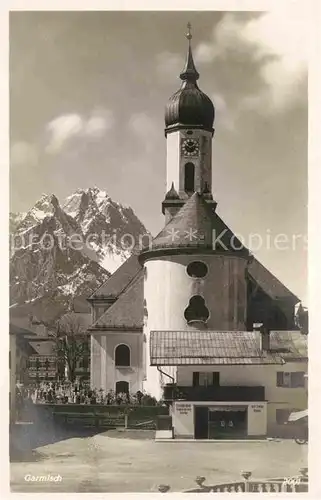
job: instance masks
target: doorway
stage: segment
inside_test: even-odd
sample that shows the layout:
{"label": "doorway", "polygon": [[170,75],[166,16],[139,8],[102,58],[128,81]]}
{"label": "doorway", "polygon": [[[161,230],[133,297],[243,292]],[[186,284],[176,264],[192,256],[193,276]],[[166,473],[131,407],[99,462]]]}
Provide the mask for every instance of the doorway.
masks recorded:
{"label": "doorway", "polygon": [[195,411],[194,417],[195,419],[195,428],[194,430],[195,434],[195,439],[208,439],[208,432],[209,414],[208,407],[206,406],[196,406],[194,411]]}
{"label": "doorway", "polygon": [[116,394],[122,393],[129,394],[129,383],[126,381],[119,381],[117,382],[116,383]]}
{"label": "doorway", "polygon": [[234,407],[218,408],[212,407],[209,408],[208,431],[208,435],[209,439],[225,439],[242,438],[247,436],[247,407],[233,408]]}

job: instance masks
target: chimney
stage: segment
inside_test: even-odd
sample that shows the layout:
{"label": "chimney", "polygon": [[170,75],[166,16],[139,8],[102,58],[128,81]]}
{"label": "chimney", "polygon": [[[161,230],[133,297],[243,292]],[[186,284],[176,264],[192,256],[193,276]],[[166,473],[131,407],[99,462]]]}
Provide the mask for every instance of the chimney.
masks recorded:
{"label": "chimney", "polygon": [[270,350],[270,330],[263,325],[260,328],[260,348],[262,352],[265,352]]}

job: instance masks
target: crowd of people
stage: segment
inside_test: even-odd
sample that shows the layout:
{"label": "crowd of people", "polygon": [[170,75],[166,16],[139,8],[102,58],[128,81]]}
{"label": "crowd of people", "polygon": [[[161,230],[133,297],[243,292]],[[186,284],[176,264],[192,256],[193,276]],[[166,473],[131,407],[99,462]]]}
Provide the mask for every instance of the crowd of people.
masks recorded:
{"label": "crowd of people", "polygon": [[17,408],[27,402],[37,404],[91,404],[114,405],[136,405],[153,406],[157,404],[157,400],[146,393],[139,391],[135,393],[117,393],[114,391],[106,391],[102,389],[91,389],[88,384],[67,382],[63,383],[53,382],[42,382],[38,384],[33,384],[26,386],[20,386],[16,388]]}

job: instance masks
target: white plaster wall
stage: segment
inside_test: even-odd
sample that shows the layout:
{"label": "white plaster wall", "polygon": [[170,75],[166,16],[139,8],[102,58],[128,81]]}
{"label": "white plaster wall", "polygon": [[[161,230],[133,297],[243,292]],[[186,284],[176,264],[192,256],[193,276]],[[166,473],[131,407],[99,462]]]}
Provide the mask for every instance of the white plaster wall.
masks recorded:
{"label": "white plaster wall", "polygon": [[[212,181],[212,169],[211,165],[212,145],[212,133],[199,129],[193,129],[193,135],[188,135],[185,129],[173,132],[167,134],[166,145],[167,152],[166,177],[166,190],[169,190],[173,181],[176,190],[184,194],[184,165],[190,161],[194,163],[195,167],[195,191],[203,188],[206,181],[211,191]],[[181,141],[186,138],[191,138],[199,140],[200,152],[198,156],[192,158],[184,157],[181,151]]]}
{"label": "white plaster wall", "polygon": [[209,402],[191,402],[177,401],[173,403],[172,418],[173,418],[174,436],[178,438],[181,437],[194,437],[194,422],[195,406],[221,407],[228,406],[247,406],[247,432],[248,436],[262,436],[266,435],[267,429],[267,406],[266,402]]}
{"label": "white plaster wall", "polygon": [[[146,365],[147,379],[144,387],[156,397],[160,397],[162,393],[160,385],[160,377],[156,367],[150,367],[149,346],[149,333],[153,330],[186,330],[195,331],[196,327],[188,326],[183,313],[187,307],[192,296],[200,294],[205,298],[205,302],[210,314],[207,324],[207,328],[213,330],[244,330],[246,313],[246,289],[245,274],[246,260],[238,257],[225,257],[217,255],[180,255],[163,257],[149,260],[145,264],[147,270],[144,286],[144,296],[148,313],[148,317],[145,324],[144,331],[147,341]],[[200,260],[206,263],[208,267],[208,275],[203,279],[192,279],[186,272],[187,265],[196,260]],[[173,375],[174,370],[165,367],[164,371]],[[166,383],[172,381],[168,379]]]}
{"label": "white plaster wall", "polygon": [[100,342],[100,334],[91,334],[91,342],[90,347],[91,351],[90,358],[90,382],[91,388],[99,388],[101,381],[101,358],[102,356]]}
{"label": "white plaster wall", "polygon": [[193,371],[206,372],[220,371],[220,386],[265,386],[265,397],[268,403],[267,408],[267,422],[268,426],[274,426],[276,422],[276,409],[303,409],[307,408],[307,392],[305,388],[289,388],[277,387],[277,371],[292,372],[300,371],[307,372],[307,362],[289,362],[283,365],[233,366],[181,366],[177,368],[177,385],[192,386],[193,376]]}
{"label": "white plaster wall", "polygon": [[172,419],[172,424],[174,428],[174,436],[177,437],[194,437],[194,404],[189,402],[180,401],[173,404]]}
{"label": "white plaster wall", "polygon": [[266,435],[267,431],[267,406],[266,402],[258,402],[256,403],[252,403],[248,405],[247,425],[248,431],[248,436],[262,436]]}
{"label": "white plaster wall", "polygon": [[[143,389],[143,379],[144,375],[143,358],[143,334],[134,332],[102,332],[99,334],[92,335],[92,347],[94,350],[94,358],[92,358],[91,371],[91,386],[97,389],[111,390],[115,391],[116,382],[121,381],[128,381],[130,392],[136,392]],[[125,344],[129,346],[131,353],[131,366],[120,368],[115,366],[115,348],[120,344]]]}
{"label": "white plaster wall", "polygon": [[166,160],[166,193],[171,187],[173,181],[175,188],[178,192],[180,183],[179,178],[180,151],[180,135],[179,131],[168,133],[166,140],[166,153],[167,151]]}

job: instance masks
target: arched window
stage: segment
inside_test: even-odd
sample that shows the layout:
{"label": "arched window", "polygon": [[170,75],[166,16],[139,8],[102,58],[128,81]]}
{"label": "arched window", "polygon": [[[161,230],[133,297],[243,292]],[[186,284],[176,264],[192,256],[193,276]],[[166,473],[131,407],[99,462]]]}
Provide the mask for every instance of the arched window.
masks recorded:
{"label": "arched window", "polygon": [[121,345],[118,345],[115,351],[115,366],[130,366],[130,350],[128,346],[124,344],[119,344]]}
{"label": "arched window", "polygon": [[205,323],[209,317],[209,311],[206,306],[205,301],[203,297],[198,295],[196,295],[190,298],[188,307],[184,310],[184,315],[187,322],[188,323],[195,321],[201,321]]}
{"label": "arched window", "polygon": [[195,167],[193,163],[189,162],[185,164],[184,181],[184,188],[186,192],[194,192],[195,190]]}
{"label": "arched window", "polygon": [[116,394],[122,393],[129,394],[129,383],[126,381],[119,381],[117,382],[116,383]]}

